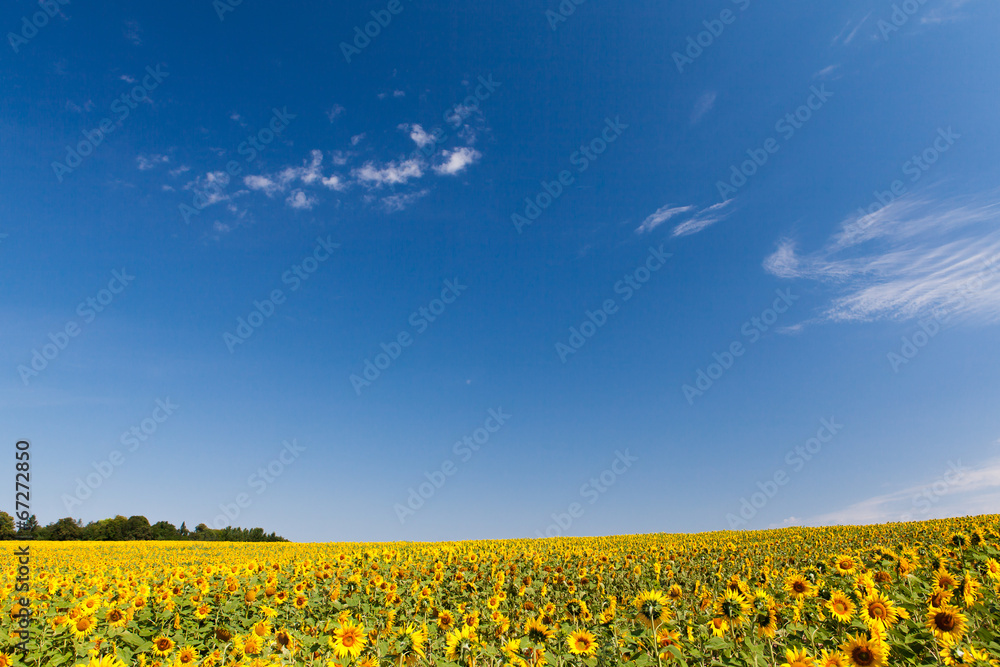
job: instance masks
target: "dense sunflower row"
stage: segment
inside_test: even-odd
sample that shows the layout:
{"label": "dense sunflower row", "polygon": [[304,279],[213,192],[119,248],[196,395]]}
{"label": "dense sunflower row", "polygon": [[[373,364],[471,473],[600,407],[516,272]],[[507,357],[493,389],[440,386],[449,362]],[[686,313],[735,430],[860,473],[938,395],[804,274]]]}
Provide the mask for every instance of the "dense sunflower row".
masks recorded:
{"label": "dense sunflower row", "polygon": [[33,543],[32,638],[27,656],[14,652],[13,618],[22,612],[14,592],[16,564],[9,551],[4,556],[0,666],[23,664],[39,666],[316,665],[600,665],[623,664],[669,666],[882,667],[886,665],[1000,665],[1000,517],[996,515],[918,523],[751,532],[413,544]]}

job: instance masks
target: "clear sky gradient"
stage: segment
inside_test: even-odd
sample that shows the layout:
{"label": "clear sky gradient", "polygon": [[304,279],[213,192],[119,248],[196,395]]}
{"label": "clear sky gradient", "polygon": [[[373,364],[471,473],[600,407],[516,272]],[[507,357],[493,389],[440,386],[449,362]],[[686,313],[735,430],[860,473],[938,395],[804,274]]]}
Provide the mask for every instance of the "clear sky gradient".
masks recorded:
{"label": "clear sky gradient", "polygon": [[464,539],[688,531],[920,519],[1000,510],[1000,352],[996,346],[1000,316],[1000,48],[996,39],[1000,7],[986,0],[850,1],[821,6],[751,0],[676,3],[395,1],[273,4],[203,0],[156,5],[18,1],[4,5],[0,129],[0,417],[8,448],[23,437],[32,445],[32,507],[44,524],[68,515],[86,521],[125,513],[194,524],[258,526],[300,541]]}

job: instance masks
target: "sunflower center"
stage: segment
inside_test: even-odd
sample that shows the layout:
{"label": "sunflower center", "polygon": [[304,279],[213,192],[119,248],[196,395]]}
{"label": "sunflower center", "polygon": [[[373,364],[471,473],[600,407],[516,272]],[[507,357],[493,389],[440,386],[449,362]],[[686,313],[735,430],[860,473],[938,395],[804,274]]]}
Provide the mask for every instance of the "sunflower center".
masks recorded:
{"label": "sunflower center", "polygon": [[876,618],[883,619],[888,616],[888,610],[880,603],[873,603],[869,608],[869,614]]}
{"label": "sunflower center", "polygon": [[943,631],[948,632],[953,631],[957,624],[954,615],[948,612],[940,612],[935,615],[934,620],[936,627]]}
{"label": "sunflower center", "polygon": [[797,581],[793,585],[793,590],[797,593],[803,593],[806,589],[805,582]]}
{"label": "sunflower center", "polygon": [[852,658],[855,664],[861,667],[866,667],[873,664],[875,662],[873,653],[865,647],[858,647],[853,650],[852,654]]}

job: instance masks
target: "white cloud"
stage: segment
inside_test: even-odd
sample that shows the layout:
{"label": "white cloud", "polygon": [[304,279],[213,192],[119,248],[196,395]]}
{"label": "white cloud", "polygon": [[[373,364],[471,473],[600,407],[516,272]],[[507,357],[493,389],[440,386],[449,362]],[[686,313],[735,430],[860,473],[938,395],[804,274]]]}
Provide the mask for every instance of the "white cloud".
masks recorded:
{"label": "white cloud", "polygon": [[334,104],[326,113],[327,117],[331,123],[345,111],[344,107],[338,104]]}
{"label": "white cloud", "polygon": [[993,460],[976,467],[963,466],[960,461],[950,462],[943,467],[937,478],[888,493],[861,500],[841,509],[817,516],[806,522],[811,525],[852,525],[915,520],[994,513],[1000,502],[1000,460]]}
{"label": "white cloud", "polygon": [[316,205],[317,199],[309,195],[301,189],[295,189],[290,194],[286,200],[287,205],[294,209],[303,210],[310,210]]}
{"label": "white cloud", "polygon": [[479,151],[466,147],[461,147],[451,151],[441,151],[445,161],[441,164],[434,166],[433,169],[438,175],[455,175],[461,172],[482,157]]}
{"label": "white cloud", "polygon": [[424,130],[421,125],[417,124],[410,125],[405,123],[398,126],[398,128],[409,133],[410,137],[420,149],[434,142],[433,137]]}
{"label": "white cloud", "polygon": [[400,90],[396,90],[393,92],[393,96],[397,98],[405,97],[406,93],[404,91]]}
{"label": "white cloud", "polygon": [[152,169],[161,164],[165,164],[169,162],[169,157],[164,155],[156,154],[152,154],[150,155],[141,155],[137,156],[137,165],[138,169],[143,171]]}
{"label": "white cloud", "polygon": [[243,179],[244,185],[251,190],[264,192],[269,198],[282,190],[281,185],[266,176],[258,175],[250,175]]}
{"label": "white cloud", "polygon": [[204,204],[202,208],[221,202],[229,201],[232,197],[224,191],[230,181],[230,176],[225,171],[207,172],[204,176],[189,182],[184,186],[184,190],[191,190]]}
{"label": "white cloud", "polygon": [[342,191],[347,188],[347,184],[337,175],[333,175],[320,180],[323,186],[333,190]]}
{"label": "white cloud", "polygon": [[360,168],[352,171],[353,176],[364,185],[372,187],[380,187],[384,185],[391,185],[404,184],[411,179],[420,179],[424,174],[421,163],[416,159],[410,159],[399,162],[389,162],[381,167],[376,166],[374,162],[369,162]]}
{"label": "white cloud", "polygon": [[171,177],[175,177],[192,169],[186,165],[182,165],[168,172]]}
{"label": "white cloud", "polygon": [[696,211],[688,220],[674,227],[671,233],[671,237],[680,237],[694,234],[719,221],[730,215],[731,211],[726,209],[733,200],[731,199],[724,202],[710,206],[699,211],[697,206],[691,205],[683,206],[665,205],[646,218],[643,222],[635,231],[640,234],[649,232],[664,223],[676,217]]}
{"label": "white cloud", "polygon": [[726,210],[733,200],[731,199],[724,202],[718,203],[700,211],[690,219],[676,226],[671,233],[672,237],[678,237],[690,235],[697,233],[710,226],[724,219],[730,215],[731,211]]}
{"label": "white cloud", "polygon": [[136,79],[126,74],[122,74],[119,78],[127,83],[132,84],[136,82]]}
{"label": "white cloud", "polygon": [[820,70],[813,75],[813,78],[826,78],[839,68],[839,64],[834,64],[826,67]]}
{"label": "white cloud", "polygon": [[364,140],[366,136],[366,132],[351,136],[350,142],[352,146],[357,146],[360,142]]}
{"label": "white cloud", "polygon": [[658,226],[676,216],[695,209],[695,206],[675,206],[667,204],[656,211],[645,219],[641,225],[636,229],[636,233],[646,233],[651,231]]}
{"label": "white cloud", "polygon": [[386,211],[390,213],[401,211],[416,201],[428,194],[430,190],[424,189],[419,191],[411,193],[393,195],[382,198],[381,202]]}
{"label": "white cloud", "polygon": [[995,194],[975,200],[935,202],[907,195],[868,215],[856,214],[845,219],[824,246],[812,253],[799,253],[794,240],[780,239],[775,252],[764,260],[765,271],[786,279],[808,279],[830,284],[839,292],[823,314],[823,319],[834,321],[908,320],[926,316],[941,308],[950,316],[992,323],[1000,321],[1000,231],[1000,203]]}
{"label": "white cloud", "polygon": [[717,97],[717,93],[713,91],[709,91],[700,96],[696,102],[690,116],[690,123],[693,125],[698,123],[702,117],[713,109]]}

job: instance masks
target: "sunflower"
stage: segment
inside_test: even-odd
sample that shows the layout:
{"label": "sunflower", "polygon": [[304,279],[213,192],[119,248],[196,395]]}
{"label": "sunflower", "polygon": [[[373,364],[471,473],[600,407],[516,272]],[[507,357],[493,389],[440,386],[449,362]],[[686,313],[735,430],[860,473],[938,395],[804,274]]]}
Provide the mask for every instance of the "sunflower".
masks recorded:
{"label": "sunflower", "polygon": [[667,592],[667,595],[671,600],[676,601],[680,599],[683,594],[683,590],[678,584],[674,584],[670,586]]}
{"label": "sunflower", "polygon": [[949,644],[953,643],[964,635],[967,625],[967,619],[956,607],[948,605],[938,608],[929,608],[927,615],[926,627],[937,639]]}
{"label": "sunflower", "polygon": [[894,625],[898,620],[898,610],[889,599],[878,593],[876,593],[863,600],[860,606],[860,618],[867,626],[876,628],[880,630],[884,630]]}
{"label": "sunflower", "polygon": [[1000,582],[1000,562],[999,562],[993,558],[989,558],[986,562],[986,572],[988,577],[994,581]]}
{"label": "sunflower", "polygon": [[0,667],[13,667],[14,663],[14,657],[8,653],[0,652]]}
{"label": "sunflower", "polygon": [[252,632],[259,637],[265,637],[272,631],[270,626],[267,622],[261,621],[252,626]]}
{"label": "sunflower", "polygon": [[400,632],[403,639],[403,646],[400,647],[399,653],[404,655],[409,654],[419,655],[423,659],[425,656],[424,649],[427,638],[427,633],[425,628],[417,627],[413,624],[410,624]]}
{"label": "sunflower", "polygon": [[943,569],[937,569],[934,573],[934,580],[933,585],[935,591],[950,591],[957,585],[957,580],[949,573]]}
{"label": "sunflower", "polygon": [[571,653],[577,655],[592,656],[597,649],[594,636],[590,633],[586,631],[575,631],[568,637],[567,642]]}
{"label": "sunflower", "polygon": [[525,625],[525,633],[531,641],[537,644],[544,643],[553,636],[553,631],[538,618],[529,618]]}
{"label": "sunflower", "polygon": [[813,596],[814,592],[812,584],[800,574],[793,574],[786,579],[784,586],[785,591],[789,593],[794,599],[800,599]]}
{"label": "sunflower", "polygon": [[844,654],[838,651],[833,651],[823,650],[817,667],[848,667],[848,659]]}
{"label": "sunflower", "polygon": [[117,628],[122,627],[127,624],[129,619],[127,614],[119,609],[115,608],[110,608],[105,614],[105,620],[109,625],[111,627]]}
{"label": "sunflower", "polygon": [[471,626],[462,626],[447,634],[446,639],[446,653],[448,660],[454,661],[458,661],[463,657],[471,653],[477,642],[476,632]]}
{"label": "sunflower", "polygon": [[175,647],[174,642],[169,638],[161,635],[153,640],[153,645],[152,650],[154,654],[160,657],[166,657]]}
{"label": "sunflower", "polygon": [[438,613],[437,624],[440,630],[447,631],[454,625],[454,615],[449,611],[445,610]]}
{"label": "sunflower", "polygon": [[367,641],[363,624],[355,624],[348,619],[343,622],[340,627],[335,630],[333,635],[328,641],[329,645],[333,648],[336,657],[342,658],[348,655],[355,660],[360,654]]}
{"label": "sunflower", "polygon": [[835,619],[844,623],[850,623],[856,608],[854,602],[845,594],[840,590],[831,591],[830,598],[825,605]]}
{"label": "sunflower", "polygon": [[579,620],[590,615],[586,602],[579,599],[572,599],[565,604],[567,617],[572,620]]}
{"label": "sunflower", "polygon": [[742,594],[730,590],[726,590],[724,596],[720,598],[716,601],[715,610],[716,614],[726,619],[729,623],[735,627],[743,624],[751,610],[749,603]]}
{"label": "sunflower", "polygon": [[707,624],[714,636],[720,637],[725,636],[729,628],[728,622],[725,618],[719,617],[715,617]]}
{"label": "sunflower", "polygon": [[[88,664],[77,666],[80,667],[126,667],[125,663],[113,655],[105,655],[100,657],[92,655]],[[4,664],[0,661],[0,665]]]}
{"label": "sunflower", "polygon": [[886,656],[882,644],[876,640],[869,639],[861,635],[852,635],[848,641],[841,645],[841,649],[846,656],[849,663],[852,667],[883,667],[886,663]]}
{"label": "sunflower", "polygon": [[73,635],[78,639],[83,639],[93,632],[96,626],[96,622],[91,616],[85,615],[81,615],[73,621],[70,627]]}
{"label": "sunflower", "polygon": [[755,619],[755,623],[758,635],[762,637],[774,638],[776,633],[777,625],[777,619],[775,609],[770,606],[757,613]]}
{"label": "sunflower", "polygon": [[852,558],[845,555],[838,555],[833,560],[833,567],[836,572],[843,575],[850,575],[854,574],[857,568],[857,562]]}
{"label": "sunflower", "polygon": [[648,590],[640,593],[634,600],[634,605],[638,611],[638,619],[649,628],[663,621],[667,620],[666,604],[667,598],[662,591],[652,590]]}
{"label": "sunflower", "polygon": [[263,643],[258,635],[252,632],[251,632],[244,641],[242,651],[249,656],[256,655],[262,651]]}
{"label": "sunflower", "polygon": [[198,652],[193,646],[186,646],[179,651],[176,662],[182,665],[195,664],[198,659]]}
{"label": "sunflower", "polygon": [[815,667],[814,660],[805,650],[806,649],[786,649],[785,656],[787,661],[780,666],[782,667]]}
{"label": "sunflower", "polygon": [[981,586],[969,572],[965,572],[961,581],[959,582],[958,593],[961,597],[966,608],[973,606],[978,600],[981,594],[979,592]]}

